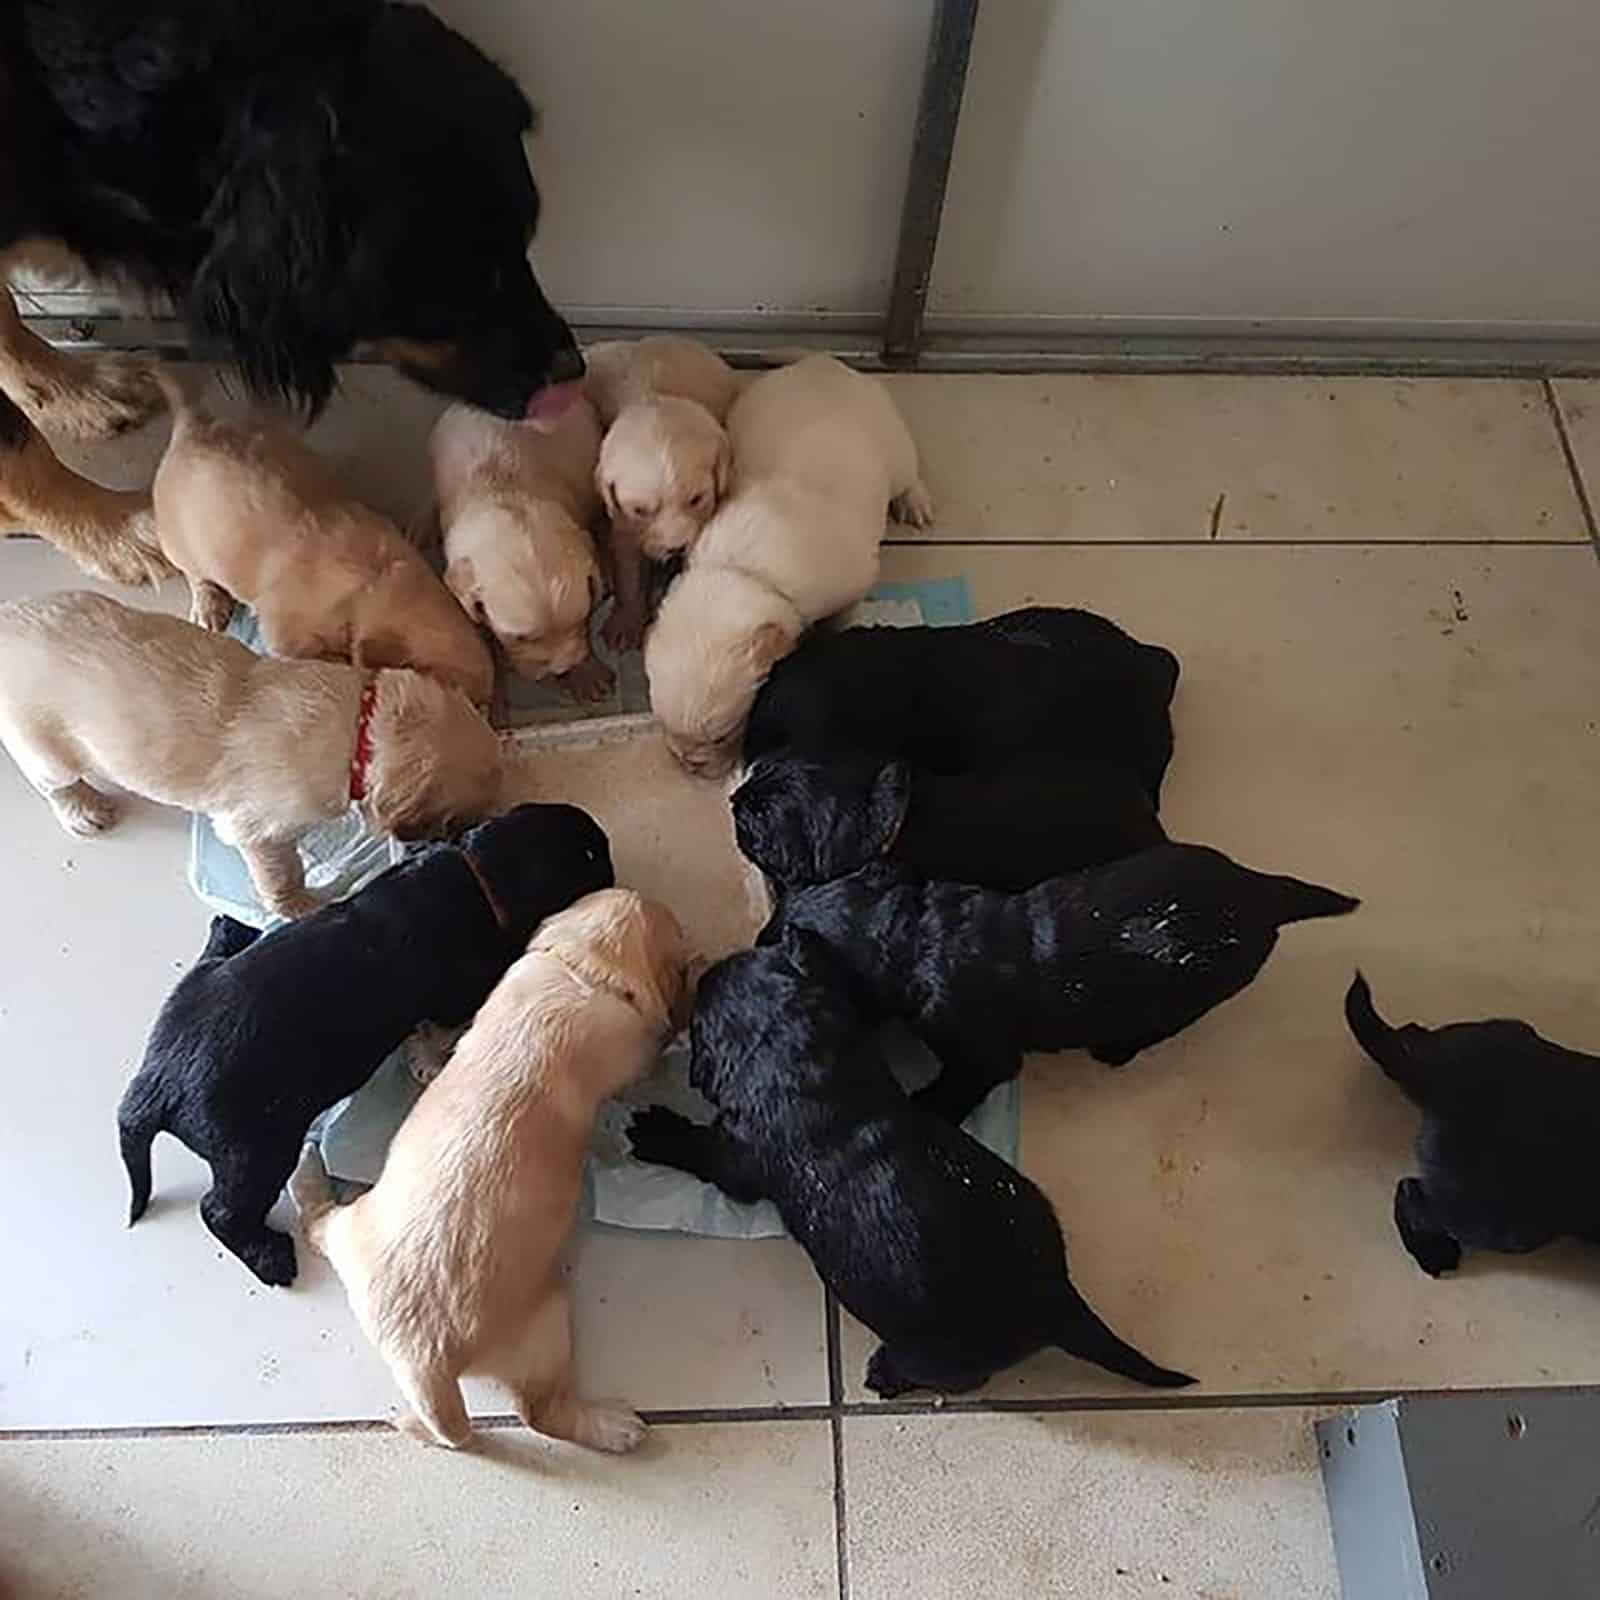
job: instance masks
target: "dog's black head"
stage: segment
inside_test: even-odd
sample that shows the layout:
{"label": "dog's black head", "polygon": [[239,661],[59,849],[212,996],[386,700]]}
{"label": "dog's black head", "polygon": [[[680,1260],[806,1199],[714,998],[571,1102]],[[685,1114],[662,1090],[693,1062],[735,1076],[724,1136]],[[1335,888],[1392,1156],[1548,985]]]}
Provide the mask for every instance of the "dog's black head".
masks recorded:
{"label": "dog's black head", "polygon": [[758,759],[731,799],[737,843],[742,853],[779,884],[795,886],[831,881],[885,855],[902,829],[910,802],[910,773],[903,763],[882,764],[873,757],[848,755],[822,762],[789,756]]}
{"label": "dog's black head", "polygon": [[842,970],[821,938],[801,930],[786,930],[777,942],[733,954],[711,967],[699,981],[690,1028],[690,1082],[718,1105],[763,1093],[763,1064],[772,1063],[787,1074],[827,1071],[842,1043],[856,1035],[863,1025]]}
{"label": "dog's black head", "polygon": [[504,815],[473,827],[459,840],[459,847],[471,855],[509,925],[508,932],[518,943],[525,943],[539,922],[587,894],[613,886],[614,874],[606,834],[588,813],[572,805],[523,803]]}
{"label": "dog's black head", "polygon": [[419,5],[385,4],[247,81],[207,217],[208,248],[192,282],[188,311],[198,335],[222,342],[252,387],[319,408],[335,386],[334,362],[363,345],[428,387],[509,418],[536,417],[558,401],[543,391],[581,376],[584,366],[571,331],[546,300],[527,262],[540,207],[522,142],[534,123],[531,105],[510,77]]}

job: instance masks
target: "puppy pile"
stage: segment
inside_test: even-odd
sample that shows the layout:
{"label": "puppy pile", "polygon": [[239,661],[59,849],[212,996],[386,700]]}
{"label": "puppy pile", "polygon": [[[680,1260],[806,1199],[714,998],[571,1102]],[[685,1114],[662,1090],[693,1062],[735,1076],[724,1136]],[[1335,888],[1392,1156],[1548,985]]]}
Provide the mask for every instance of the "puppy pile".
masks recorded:
{"label": "puppy pile", "polygon": [[[960,1125],[1033,1052],[1079,1048],[1118,1068],[1242,991],[1264,966],[1285,924],[1351,912],[1352,897],[1168,839],[1159,816],[1179,662],[1088,611],[1036,606],[961,628],[816,630],[871,589],[889,516],[921,525],[931,514],[912,439],[883,386],[825,357],[807,357],[741,385],[718,356],[681,338],[595,347],[586,390],[520,424],[453,406],[431,437],[444,576],[285,431],[217,423],[163,376],[175,426],[153,490],[161,551],[190,583],[193,623],[78,592],[0,606],[0,740],[71,833],[103,831],[117,815],[101,781],[202,814],[243,854],[263,907],[288,921],[264,934],[220,916],[198,960],[162,1006],[117,1116],[135,1223],[148,1207],[155,1135],[171,1133],[210,1165],[203,1223],[263,1283],[295,1280],[295,1243],[265,1220],[288,1181],[309,1243],[331,1262],[408,1405],[404,1428],[447,1447],[470,1439],[460,1379],[497,1377],[530,1428],[609,1451],[638,1443],[638,1416],[574,1394],[568,1300],[559,1268],[598,1106],[645,1073],[670,1035],[689,1027],[691,1079],[716,1112],[704,1127],[657,1106],[633,1119],[632,1150],[747,1200],[770,1199],[838,1299],[882,1339],[865,1376],[877,1394],[964,1391],[1051,1345],[1153,1387],[1192,1383],[1113,1333],[1070,1281],[1062,1227],[1047,1196]],[[614,883],[609,840],[587,813],[562,803],[502,805],[503,752],[489,723],[497,661],[591,699],[612,677],[591,649],[592,612],[611,590],[610,645],[643,644],[652,704],[669,748],[692,774],[744,773],[730,800],[738,848],[766,877],[773,914],[756,943],[703,974],[672,911]],[[1593,1077],[1521,1024],[1390,1030],[1358,978],[1347,1011],[1361,1044],[1425,1111],[1421,1177],[1400,1184],[1395,1214],[1408,1248],[1430,1273],[1455,1266],[1463,1245],[1525,1250],[1563,1232],[1600,1236],[1576,1160],[1542,1159],[1595,1127]],[[410,1036],[469,1025],[396,1134],[377,1185],[341,1207],[308,1133]],[[354,806],[375,832],[438,842],[335,905],[308,894],[297,841]],[[1508,1120],[1492,1050],[1572,1094],[1578,1113],[1558,1126]],[[876,1032],[890,1018],[910,1026],[940,1061],[932,1085],[908,1097],[888,1073]],[[259,616],[265,658],[221,634],[238,600]],[[650,565],[679,562],[652,623]],[[1527,1159],[1497,1166],[1509,1137]]]}

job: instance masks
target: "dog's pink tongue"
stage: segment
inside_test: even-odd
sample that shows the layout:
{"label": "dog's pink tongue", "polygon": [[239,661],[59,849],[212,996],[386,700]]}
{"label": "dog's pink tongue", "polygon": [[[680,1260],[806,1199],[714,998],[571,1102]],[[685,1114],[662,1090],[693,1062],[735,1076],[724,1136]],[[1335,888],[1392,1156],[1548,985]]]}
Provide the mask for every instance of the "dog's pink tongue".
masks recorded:
{"label": "dog's pink tongue", "polygon": [[570,381],[544,387],[535,392],[528,402],[525,417],[535,428],[545,431],[552,429],[582,394],[581,381]]}

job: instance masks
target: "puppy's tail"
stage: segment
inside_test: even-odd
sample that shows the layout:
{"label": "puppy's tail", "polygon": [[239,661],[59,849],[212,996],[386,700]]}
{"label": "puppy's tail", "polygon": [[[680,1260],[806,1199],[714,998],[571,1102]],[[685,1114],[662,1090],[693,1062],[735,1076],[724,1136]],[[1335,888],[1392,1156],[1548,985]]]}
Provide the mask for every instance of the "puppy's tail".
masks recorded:
{"label": "puppy's tail", "polygon": [[1176,1388],[1193,1384],[1196,1380],[1188,1374],[1161,1367],[1117,1336],[1100,1318],[1069,1282],[1066,1286],[1066,1305],[1057,1312],[1055,1342],[1068,1353],[1099,1365],[1107,1370],[1151,1387]]}
{"label": "puppy's tail", "polygon": [[1255,873],[1258,882],[1265,891],[1266,908],[1276,926],[1302,921],[1348,914],[1360,905],[1359,899],[1288,876]]}
{"label": "puppy's tail", "polygon": [[1376,1011],[1369,984],[1358,969],[1345,998],[1345,1013],[1348,1026],[1358,1043],[1386,1075],[1414,1099],[1419,1098],[1425,1086],[1425,1063],[1413,1047],[1419,1039],[1427,1037],[1427,1031],[1414,1025],[1396,1029],[1388,1024]]}
{"label": "puppy's tail", "polygon": [[118,1113],[119,1140],[122,1159],[130,1184],[129,1227],[143,1217],[152,1193],[151,1148],[155,1135],[165,1128],[164,1108],[137,1076],[122,1099]]}

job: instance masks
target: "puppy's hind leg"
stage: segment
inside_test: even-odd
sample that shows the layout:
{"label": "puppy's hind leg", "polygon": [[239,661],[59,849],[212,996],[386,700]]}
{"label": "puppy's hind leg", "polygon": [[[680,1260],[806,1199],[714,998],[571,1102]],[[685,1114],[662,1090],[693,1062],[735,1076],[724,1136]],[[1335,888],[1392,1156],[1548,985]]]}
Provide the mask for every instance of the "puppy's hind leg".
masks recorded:
{"label": "puppy's hind leg", "polygon": [[472,1426],[465,1407],[457,1376],[439,1368],[391,1356],[389,1362],[392,1373],[411,1410],[396,1420],[396,1428],[421,1442],[436,1444],[452,1450],[468,1445],[472,1437]]}
{"label": "puppy's hind leg", "polygon": [[898,523],[921,529],[932,524],[935,514],[934,504],[931,496],[920,478],[914,478],[909,486],[891,499],[890,510],[891,517]]}
{"label": "puppy's hind leg", "polygon": [[109,830],[119,818],[119,808],[114,800],[81,779],[61,788],[50,791],[46,795],[58,820],[66,831],[78,837],[90,837]]}
{"label": "puppy's hind leg", "polygon": [[505,1375],[513,1393],[515,1410],[526,1426],[542,1434],[613,1454],[628,1453],[637,1447],[646,1433],[646,1425],[632,1410],[617,1403],[602,1403],[579,1400],[572,1391],[570,1303],[564,1289],[551,1292],[539,1307],[518,1346],[519,1375]]}
{"label": "puppy's hind leg", "polygon": [[1462,1257],[1461,1244],[1440,1226],[1431,1214],[1427,1194],[1420,1181],[1408,1177],[1397,1184],[1394,1200],[1394,1221],[1405,1247],[1422,1270],[1434,1278],[1458,1268]]}
{"label": "puppy's hind leg", "polygon": [[286,1162],[251,1153],[237,1154],[228,1153],[212,1160],[213,1184],[202,1199],[200,1209],[203,1221],[214,1236],[268,1286],[288,1286],[295,1280],[297,1265],[294,1243],[287,1234],[267,1226],[265,1220],[293,1166],[294,1152]]}

